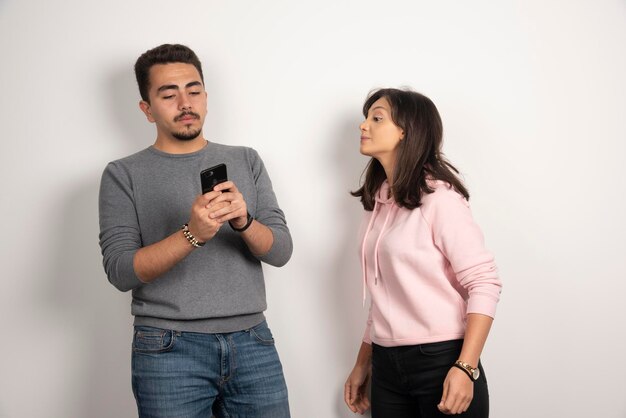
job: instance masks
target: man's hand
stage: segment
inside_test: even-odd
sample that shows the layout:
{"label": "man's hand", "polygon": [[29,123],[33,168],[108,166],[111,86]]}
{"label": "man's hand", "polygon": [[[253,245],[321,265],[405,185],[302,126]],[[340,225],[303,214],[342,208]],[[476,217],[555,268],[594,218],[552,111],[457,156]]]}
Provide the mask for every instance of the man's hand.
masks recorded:
{"label": "man's hand", "polygon": [[211,215],[212,211],[221,210],[229,206],[228,202],[222,201],[216,202],[214,201],[222,195],[222,191],[212,191],[203,195],[199,195],[192,204],[190,219],[188,225],[190,233],[199,241],[206,242],[213,238],[220,228],[223,222],[212,218]]}
{"label": "man's hand", "polygon": [[344,386],[344,400],[350,410],[354,413],[364,414],[370,407],[370,401],[367,394],[367,390],[371,376],[371,367],[356,365],[350,374]]}
{"label": "man's hand", "polygon": [[214,191],[203,195],[208,196],[215,192],[220,194],[210,198],[205,208],[209,211],[209,218],[221,224],[230,221],[233,227],[238,228],[244,227],[247,222],[247,206],[243,196],[232,181],[228,181],[214,186]]}
{"label": "man's hand", "polygon": [[452,367],[448,373],[444,382],[443,389],[443,393],[441,401],[437,406],[441,412],[448,415],[459,414],[463,413],[468,409],[473,397],[474,382],[468,377],[466,373],[456,367]]}

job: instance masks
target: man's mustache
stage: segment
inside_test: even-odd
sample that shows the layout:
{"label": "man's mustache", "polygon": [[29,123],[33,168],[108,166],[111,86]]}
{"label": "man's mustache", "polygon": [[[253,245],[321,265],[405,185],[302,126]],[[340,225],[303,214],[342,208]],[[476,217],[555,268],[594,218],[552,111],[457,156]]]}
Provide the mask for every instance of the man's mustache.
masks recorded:
{"label": "man's mustache", "polygon": [[184,117],[189,116],[191,116],[195,118],[196,119],[200,119],[200,115],[196,113],[187,111],[188,112],[184,112],[179,115],[175,117],[174,121],[177,122]]}

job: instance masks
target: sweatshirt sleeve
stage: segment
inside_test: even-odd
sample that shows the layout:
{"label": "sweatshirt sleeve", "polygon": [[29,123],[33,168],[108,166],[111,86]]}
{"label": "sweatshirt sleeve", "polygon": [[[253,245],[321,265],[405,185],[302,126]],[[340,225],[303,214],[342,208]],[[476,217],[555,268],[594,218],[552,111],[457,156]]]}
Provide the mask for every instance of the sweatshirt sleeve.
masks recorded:
{"label": "sweatshirt sleeve", "polygon": [[292,239],[286,221],[284,213],[279,207],[275,194],[272,187],[272,183],[262,160],[257,152],[253,149],[249,149],[249,157],[257,191],[256,211],[253,215],[255,219],[270,229],[273,235],[273,243],[268,253],[257,257],[261,261],[276,267],[280,267],[286,264],[292,255],[293,247]]}
{"label": "sweatshirt sleeve", "polygon": [[372,316],[371,309],[371,304],[368,315],[368,316],[364,333],[362,340],[364,342],[371,345],[372,344],[371,335]]}
{"label": "sweatshirt sleeve", "polygon": [[431,225],[434,243],[442,252],[449,262],[458,282],[468,292],[467,313],[477,313],[495,317],[496,307],[499,300],[502,285],[499,278],[493,255],[485,248],[483,234],[473,218],[467,200],[455,191],[447,186],[440,185],[436,188],[434,193],[427,195],[424,200],[427,207],[423,211],[425,218]]}
{"label": "sweatshirt sleeve", "polygon": [[100,232],[99,239],[103,260],[104,269],[110,282],[121,291],[127,291],[135,288],[143,284],[135,273],[133,263],[135,253],[141,246],[141,238],[132,191],[132,185],[128,174],[118,164],[114,162],[108,164],[103,173],[101,180],[99,198],[99,214]]}

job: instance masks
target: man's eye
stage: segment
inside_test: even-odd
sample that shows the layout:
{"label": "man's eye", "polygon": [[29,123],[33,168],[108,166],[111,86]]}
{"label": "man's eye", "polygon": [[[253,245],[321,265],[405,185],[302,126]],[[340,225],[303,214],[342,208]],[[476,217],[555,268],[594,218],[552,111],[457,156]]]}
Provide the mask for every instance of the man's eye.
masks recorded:
{"label": "man's eye", "polygon": [[189,93],[191,95],[199,95],[200,93],[201,92],[194,91]]}
{"label": "man's eye", "polygon": [[166,95],[168,96],[163,96],[163,99],[170,99],[174,97],[174,95]]}
{"label": "man's eye", "polygon": [[373,116],[373,120],[376,122],[380,122],[382,119],[383,118],[379,116],[375,116],[374,118]]}

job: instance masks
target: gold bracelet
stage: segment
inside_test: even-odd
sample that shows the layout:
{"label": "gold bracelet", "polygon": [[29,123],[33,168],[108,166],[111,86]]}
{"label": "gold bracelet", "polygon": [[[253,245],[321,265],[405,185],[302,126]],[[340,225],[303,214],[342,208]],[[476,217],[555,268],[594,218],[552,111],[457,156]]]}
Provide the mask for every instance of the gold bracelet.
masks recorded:
{"label": "gold bracelet", "polygon": [[201,242],[196,239],[190,232],[188,226],[188,224],[184,224],[181,228],[185,237],[192,246],[196,248],[199,248],[205,245],[205,242]]}
{"label": "gold bracelet", "polygon": [[456,367],[464,371],[472,381],[476,381],[479,377],[480,375],[480,371],[478,367],[474,368],[470,365],[460,360],[457,360],[453,365],[453,367]]}

